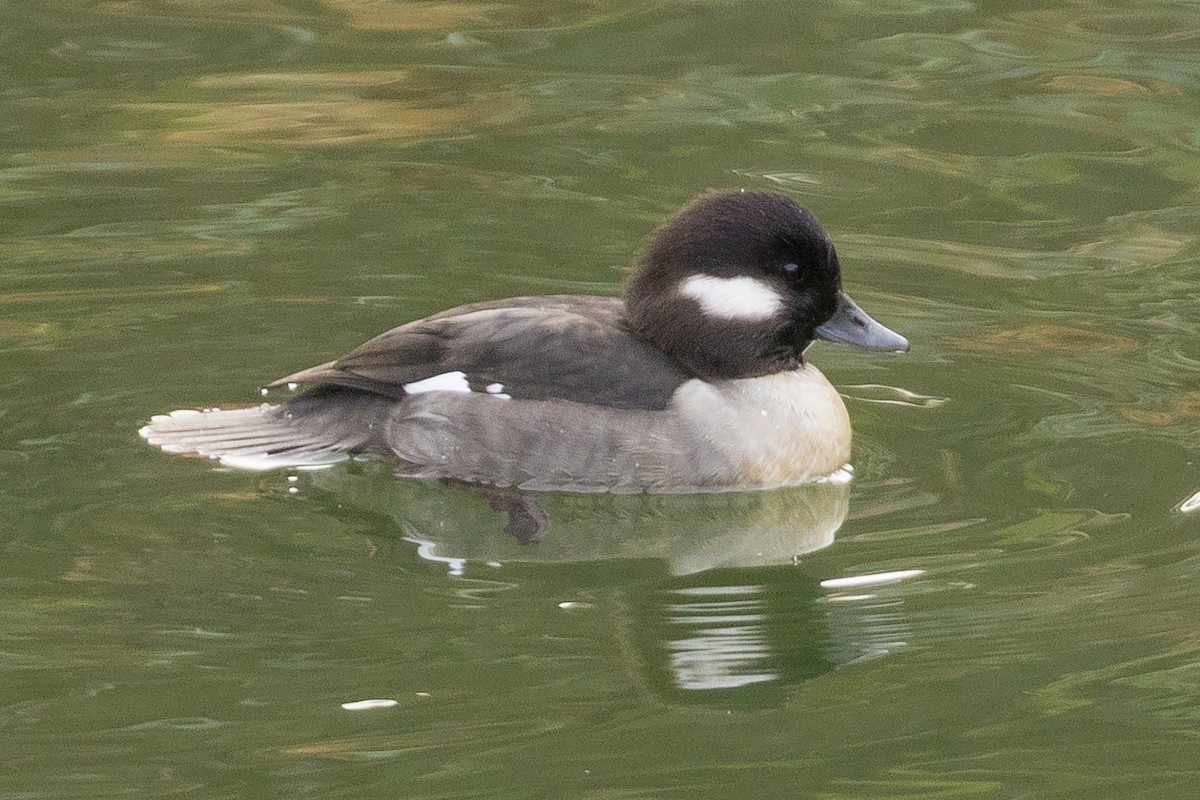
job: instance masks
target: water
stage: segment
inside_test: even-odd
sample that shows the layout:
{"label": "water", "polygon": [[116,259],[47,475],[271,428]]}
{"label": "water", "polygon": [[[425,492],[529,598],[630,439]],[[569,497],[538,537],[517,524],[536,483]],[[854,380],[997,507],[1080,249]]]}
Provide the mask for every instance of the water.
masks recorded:
{"label": "water", "polygon": [[[1196,517],[1178,509],[1200,486],[1195,443],[1200,421],[1197,266],[1200,11],[1194,5],[997,2],[390,3],[349,0],[223,3],[53,0],[0,5],[0,743],[0,797],[432,797],[1193,798],[1200,775],[1200,550]],[[658,220],[707,186],[776,188],[810,206],[836,240],[854,298],[914,343],[903,358],[817,344],[810,355],[847,397],[856,435],[853,485],[714,497],[546,497],[550,528],[515,528],[478,496],[392,479],[370,465],[296,476],[228,473],[147,449],[134,432],[150,414],[181,406],[256,402],[266,381],[335,356],[383,329],[457,303],[529,293],[616,293],[632,253]]]}

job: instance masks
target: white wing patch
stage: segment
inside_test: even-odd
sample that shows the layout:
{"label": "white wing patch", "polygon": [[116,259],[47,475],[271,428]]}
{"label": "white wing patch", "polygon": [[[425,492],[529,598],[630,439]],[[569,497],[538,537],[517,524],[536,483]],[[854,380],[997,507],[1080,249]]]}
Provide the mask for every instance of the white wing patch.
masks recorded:
{"label": "white wing patch", "polygon": [[697,301],[706,314],[726,319],[751,321],[768,319],[776,315],[783,307],[784,299],[773,287],[753,277],[745,276],[725,278],[704,274],[694,274],[683,280],[679,285],[679,293]]}
{"label": "white wing patch", "polygon": [[[461,371],[454,371],[436,375],[431,377],[403,385],[405,392],[411,395],[439,391],[466,393],[472,391],[469,382],[465,373]],[[511,399],[511,395],[504,392],[504,385],[499,383],[493,383],[486,386],[485,390],[488,396],[506,400]]]}
{"label": "white wing patch", "polygon": [[485,390],[488,394],[498,398],[507,400],[511,399],[511,395],[504,392],[504,385],[500,383],[493,383],[486,386]]}
{"label": "white wing patch", "polygon": [[409,394],[417,394],[438,391],[461,392],[469,392],[470,388],[465,373],[461,371],[455,371],[437,375],[424,379],[403,385],[404,390]]}

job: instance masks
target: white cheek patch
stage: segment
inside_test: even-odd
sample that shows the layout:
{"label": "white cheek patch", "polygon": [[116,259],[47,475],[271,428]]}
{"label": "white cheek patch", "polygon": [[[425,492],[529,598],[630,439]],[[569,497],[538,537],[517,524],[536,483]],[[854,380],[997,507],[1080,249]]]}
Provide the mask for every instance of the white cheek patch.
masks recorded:
{"label": "white cheek patch", "polygon": [[779,292],[764,282],[749,276],[726,278],[703,274],[696,274],[684,279],[679,285],[679,293],[697,301],[706,314],[724,319],[753,321],[771,319],[783,308],[784,299]]}
{"label": "white cheek patch", "polygon": [[409,394],[417,394],[438,391],[461,392],[469,392],[470,388],[465,373],[461,371],[455,371],[437,375],[424,379],[403,385],[404,390]]}

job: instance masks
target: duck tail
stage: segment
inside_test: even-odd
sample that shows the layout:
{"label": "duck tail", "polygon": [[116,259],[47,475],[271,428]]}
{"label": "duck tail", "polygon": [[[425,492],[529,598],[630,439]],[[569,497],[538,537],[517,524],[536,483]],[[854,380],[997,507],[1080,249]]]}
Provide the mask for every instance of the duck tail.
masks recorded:
{"label": "duck tail", "polygon": [[318,387],[285,403],[226,409],[178,410],[155,416],[138,431],[142,438],[166,452],[213,459],[228,467],[254,471],[264,471],[283,468],[318,469],[330,466],[357,455],[369,456],[386,452],[385,428],[388,412],[395,403],[387,398],[333,387]]}

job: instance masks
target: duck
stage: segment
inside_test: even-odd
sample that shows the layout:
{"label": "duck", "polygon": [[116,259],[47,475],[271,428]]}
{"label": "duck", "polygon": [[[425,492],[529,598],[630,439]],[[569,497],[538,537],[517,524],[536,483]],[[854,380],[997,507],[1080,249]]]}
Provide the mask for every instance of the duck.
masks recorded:
{"label": "duck", "polygon": [[324,468],[348,459],[386,459],[397,475],[534,491],[671,493],[752,490],[832,480],[849,480],[852,436],[848,412],[837,390],[804,355],[817,338],[874,351],[907,352],[908,340],[866,314],[843,288],[837,249],[813,215],[791,197],[771,192],[726,189],[704,191],[659,227],[636,262],[622,297],[564,295],[519,297],[461,305],[383,332],[335,360],[289,374],[267,385],[289,389],[287,401],[236,408],[185,409],[151,417],[139,435],[166,452],[214,459],[229,468],[252,470]]}

